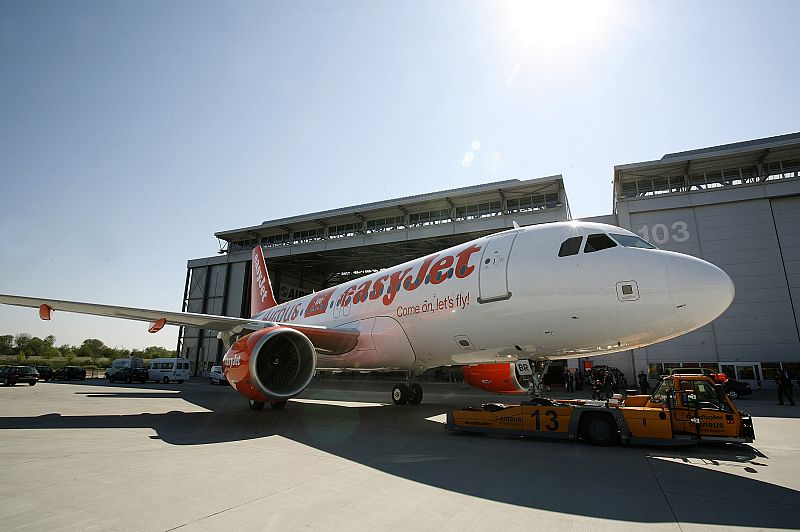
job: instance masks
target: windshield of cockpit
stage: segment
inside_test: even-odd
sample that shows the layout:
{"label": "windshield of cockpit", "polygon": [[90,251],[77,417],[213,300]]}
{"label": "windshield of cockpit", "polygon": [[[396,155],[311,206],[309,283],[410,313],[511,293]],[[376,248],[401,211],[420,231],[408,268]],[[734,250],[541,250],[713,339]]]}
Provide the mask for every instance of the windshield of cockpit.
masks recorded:
{"label": "windshield of cockpit", "polygon": [[[615,247],[619,245],[630,248],[657,249],[657,248],[645,240],[635,235],[628,235],[616,233],[595,233],[587,236],[583,249],[583,253],[592,253]],[[583,236],[571,237],[562,242],[558,255],[560,257],[575,255],[579,253],[581,249],[581,244],[584,238]]]}

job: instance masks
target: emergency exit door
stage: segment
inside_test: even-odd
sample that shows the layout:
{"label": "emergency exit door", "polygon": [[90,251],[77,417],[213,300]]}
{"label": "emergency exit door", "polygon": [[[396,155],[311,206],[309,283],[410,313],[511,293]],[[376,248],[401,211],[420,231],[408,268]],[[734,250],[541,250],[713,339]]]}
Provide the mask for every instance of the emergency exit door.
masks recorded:
{"label": "emergency exit door", "polygon": [[518,233],[514,232],[493,237],[489,239],[484,249],[479,270],[479,287],[480,295],[477,303],[486,303],[508,299],[512,296],[508,289],[507,278],[507,266],[513,243]]}

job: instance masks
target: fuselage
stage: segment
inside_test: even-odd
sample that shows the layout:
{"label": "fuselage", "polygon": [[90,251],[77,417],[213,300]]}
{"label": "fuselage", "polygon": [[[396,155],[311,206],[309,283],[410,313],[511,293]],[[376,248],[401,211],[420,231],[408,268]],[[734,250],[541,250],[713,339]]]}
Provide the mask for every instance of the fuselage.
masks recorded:
{"label": "fuselage", "polygon": [[735,293],[730,278],[716,266],[687,255],[656,249],[628,230],[608,225],[582,222],[564,222],[518,228],[483,237],[271,308],[253,317],[269,321],[360,330],[357,348],[346,355],[319,355],[317,367],[368,370],[425,368],[449,364],[487,363],[523,359],[544,359],[594,356],[649,345],[689,332],[712,321],[729,307]]}

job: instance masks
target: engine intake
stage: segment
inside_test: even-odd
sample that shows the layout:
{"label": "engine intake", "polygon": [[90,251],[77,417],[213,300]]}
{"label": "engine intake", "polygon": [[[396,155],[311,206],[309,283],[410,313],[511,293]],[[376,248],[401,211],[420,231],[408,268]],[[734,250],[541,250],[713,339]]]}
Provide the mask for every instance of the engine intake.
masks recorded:
{"label": "engine intake", "polygon": [[239,339],[229,350],[223,359],[223,364],[228,382],[238,391],[249,398],[259,401],[279,402],[287,400],[302,392],[312,379],[316,368],[316,352],[312,343],[303,333],[287,327],[272,327],[257,331]]}

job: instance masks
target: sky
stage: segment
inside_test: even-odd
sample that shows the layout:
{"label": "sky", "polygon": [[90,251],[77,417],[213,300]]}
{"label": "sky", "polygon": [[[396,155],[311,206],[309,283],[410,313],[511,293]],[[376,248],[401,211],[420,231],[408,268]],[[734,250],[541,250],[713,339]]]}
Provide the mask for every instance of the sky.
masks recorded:
{"label": "sky", "polygon": [[[180,311],[188,259],[215,255],[219,247],[213,232],[260,224],[265,220],[506,179],[563,175],[573,218],[611,214],[613,165],[659,159],[666,153],[800,131],[799,2],[609,0],[544,2],[236,1],[0,1],[0,293]],[[95,337],[114,347],[176,346],[177,327],[148,335],[146,323],[58,313],[44,323],[35,309],[0,306],[0,334],[56,335],[56,346]]]}

